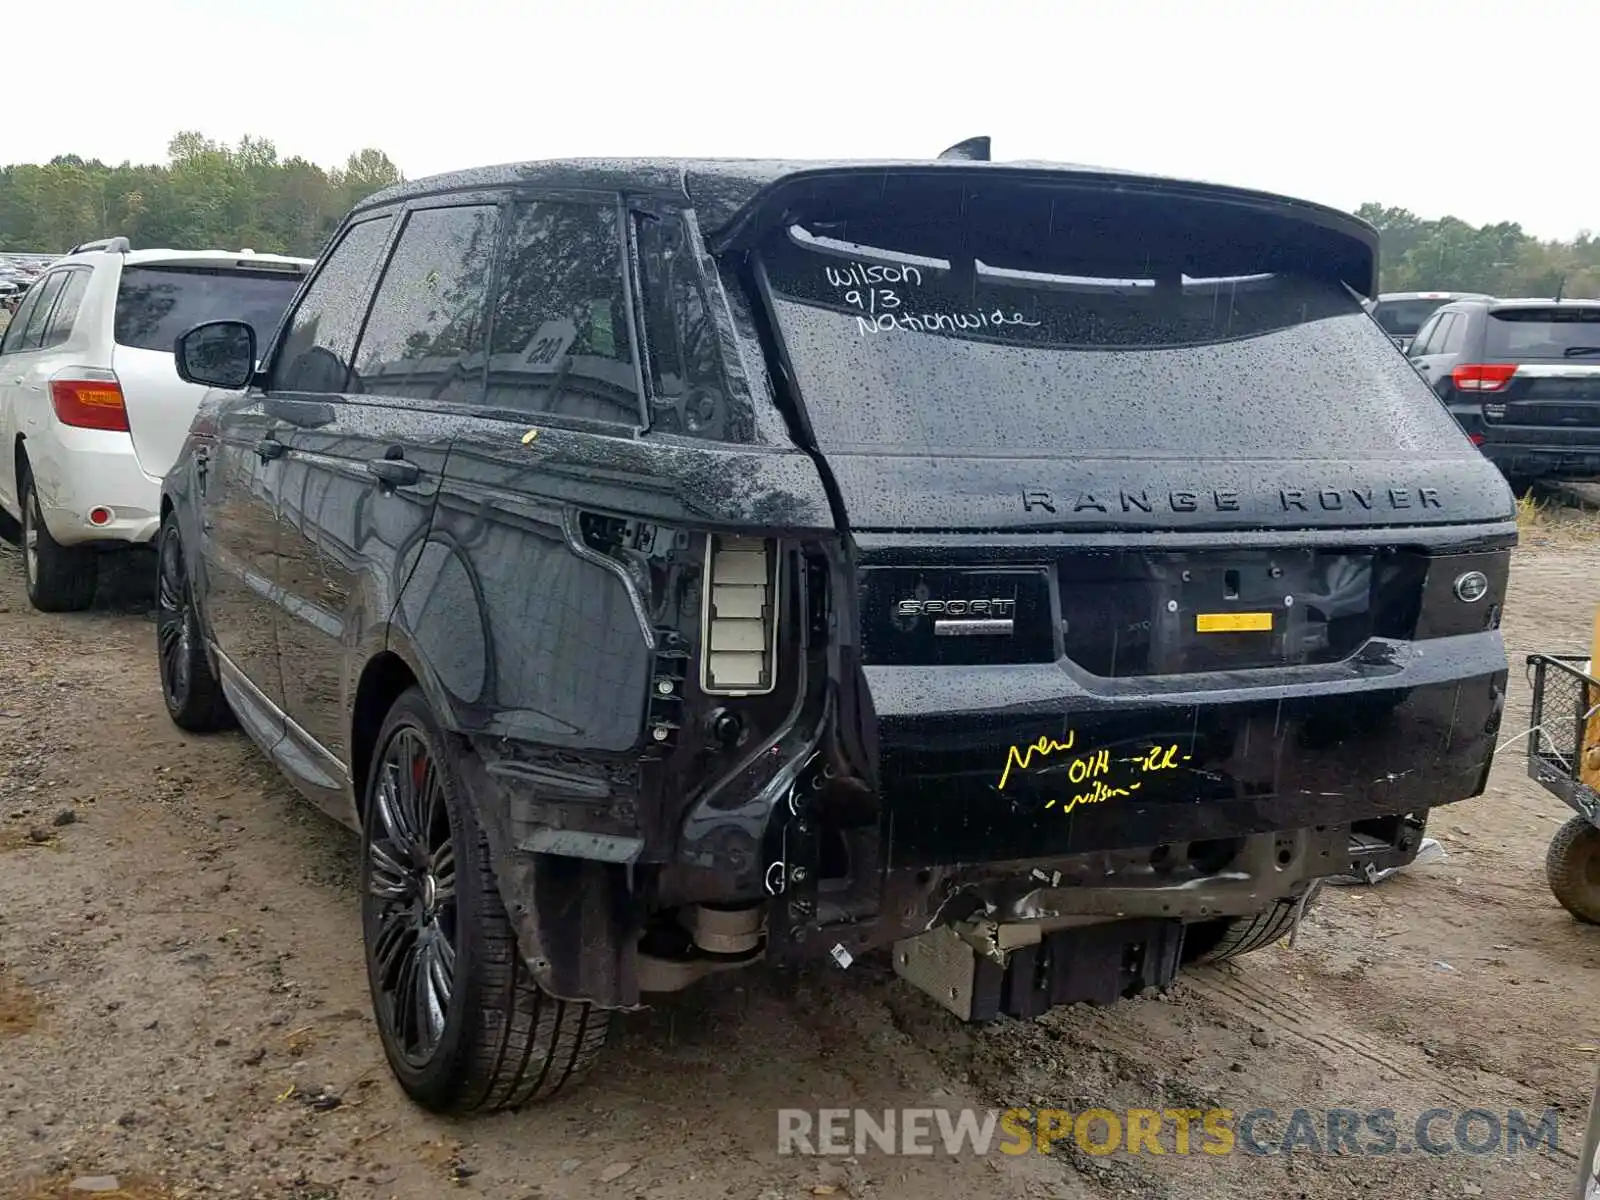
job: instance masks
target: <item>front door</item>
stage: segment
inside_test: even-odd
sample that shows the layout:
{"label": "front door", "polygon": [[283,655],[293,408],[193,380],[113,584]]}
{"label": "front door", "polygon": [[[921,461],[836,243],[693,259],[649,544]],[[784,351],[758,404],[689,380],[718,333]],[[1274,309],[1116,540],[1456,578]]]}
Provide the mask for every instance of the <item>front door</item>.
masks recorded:
{"label": "front door", "polygon": [[201,513],[200,554],[203,577],[200,605],[212,642],[221,655],[219,679],[235,713],[259,745],[269,750],[281,740],[283,693],[276,632],[277,512],[283,472],[282,448],[271,436],[273,424],[259,394],[244,393],[226,400],[218,410],[216,441],[197,479]]}
{"label": "front door", "polygon": [[406,214],[362,327],[336,344],[320,329],[309,344],[292,329],[284,352],[290,357],[326,351],[352,365],[323,395],[286,387],[270,396],[288,452],[281,527],[279,631],[289,738],[303,754],[300,770],[315,786],[343,792],[348,778],[350,723],[361,669],[384,645],[385,627],[429,528],[459,406],[476,402],[484,387],[484,303],[499,217],[492,196],[470,204],[455,196],[448,205],[416,208]]}

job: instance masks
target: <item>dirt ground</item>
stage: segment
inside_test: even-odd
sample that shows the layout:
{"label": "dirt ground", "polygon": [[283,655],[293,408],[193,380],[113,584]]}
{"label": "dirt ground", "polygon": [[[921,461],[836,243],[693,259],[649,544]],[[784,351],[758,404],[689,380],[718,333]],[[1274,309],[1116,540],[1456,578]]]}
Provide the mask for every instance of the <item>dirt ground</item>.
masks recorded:
{"label": "dirt ground", "polygon": [[[815,973],[786,990],[758,971],[712,981],[670,1003],[624,1018],[607,1060],[582,1088],[547,1108],[471,1122],[440,1121],[409,1106],[390,1079],[368,1014],[350,836],[303,805],[241,735],[189,738],[168,724],[158,695],[145,564],[132,562],[105,582],[93,613],[44,617],[25,605],[15,552],[0,545],[0,1200],[65,1194],[75,1176],[117,1176],[120,1197],[265,1196],[312,1200],[442,1196],[785,1200],[816,1195],[954,1200],[982,1197],[1108,1198],[1565,1197],[1600,1038],[1600,1012],[1582,1000],[1596,984],[1600,929],[1581,927],[1559,910],[1543,881],[1543,853],[1566,810],[1526,779],[1519,744],[1501,754],[1487,795],[1434,814],[1449,860],[1368,888],[1325,888],[1292,949],[1282,943],[1232,966],[1190,973],[1168,997],[1056,1012],[1036,1023],[964,1028],[870,962]],[[1561,1111],[1561,1148],[1495,1156],[1087,1156],[1067,1142],[1052,1156],[821,1159],[777,1155],[777,1108],[1057,1107],[1391,1108],[1402,1126],[1427,1108]],[[1600,540],[1558,525],[1534,530],[1518,554],[1506,627],[1513,665],[1528,651],[1584,651],[1600,573]],[[1505,736],[1527,726],[1528,686],[1515,666]]]}

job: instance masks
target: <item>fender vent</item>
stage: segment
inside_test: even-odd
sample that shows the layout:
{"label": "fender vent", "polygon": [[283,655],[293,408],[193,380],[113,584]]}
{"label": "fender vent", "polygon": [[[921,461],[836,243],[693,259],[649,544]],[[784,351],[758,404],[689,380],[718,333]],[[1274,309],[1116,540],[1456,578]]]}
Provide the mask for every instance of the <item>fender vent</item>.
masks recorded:
{"label": "fender vent", "polygon": [[768,694],[775,686],[778,592],[776,547],[773,543],[757,539],[712,535],[708,540],[701,654],[701,688],[706,694],[742,696]]}

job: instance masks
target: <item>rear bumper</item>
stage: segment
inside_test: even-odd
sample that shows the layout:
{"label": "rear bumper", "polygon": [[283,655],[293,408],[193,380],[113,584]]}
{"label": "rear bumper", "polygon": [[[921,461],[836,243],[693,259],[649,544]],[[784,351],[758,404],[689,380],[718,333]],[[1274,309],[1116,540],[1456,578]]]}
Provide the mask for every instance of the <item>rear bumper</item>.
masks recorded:
{"label": "rear bumper", "polygon": [[[1207,677],[1207,687],[1186,680],[1158,693],[1149,681],[1090,680],[1055,665],[969,670],[879,667],[866,670],[878,725],[886,859],[896,865],[919,866],[1028,860],[1316,827],[1416,812],[1476,795],[1482,788],[1499,726],[1507,671],[1502,636],[1489,632],[1417,643],[1373,642],[1358,658],[1328,667]],[[1002,695],[1008,703],[982,707]]]}
{"label": "rear bumper", "polygon": [[[146,474],[140,466],[128,433],[71,428],[53,424],[51,429],[28,437],[27,447],[39,494],[43,519],[53,539],[64,545],[100,542],[149,543],[159,527],[161,481]],[[110,510],[110,520],[102,526],[90,523],[89,513],[98,506]]]}
{"label": "rear bumper", "polygon": [[850,954],[972,918],[1049,927],[1138,916],[1187,920],[1254,913],[1301,894],[1312,880],[1349,870],[1360,839],[1383,867],[1413,858],[1430,809],[1478,795],[1486,782],[1503,711],[1507,666],[1501,634],[1491,631],[1410,643],[1375,640],[1350,661],[1315,667],[1164,679],[1108,680],[1084,676],[1060,664],[965,668],[864,667],[863,722],[876,767],[870,798],[841,794],[826,751],[830,724],[799,722],[771,757],[788,763],[757,794],[701,800],[685,815],[678,862],[722,883],[685,900],[770,899],[768,954],[803,959],[842,945]]}
{"label": "rear bumper", "polygon": [[1600,476],[1600,446],[1583,446],[1552,444],[1535,444],[1486,440],[1479,448],[1505,475],[1518,477],[1565,476]]}

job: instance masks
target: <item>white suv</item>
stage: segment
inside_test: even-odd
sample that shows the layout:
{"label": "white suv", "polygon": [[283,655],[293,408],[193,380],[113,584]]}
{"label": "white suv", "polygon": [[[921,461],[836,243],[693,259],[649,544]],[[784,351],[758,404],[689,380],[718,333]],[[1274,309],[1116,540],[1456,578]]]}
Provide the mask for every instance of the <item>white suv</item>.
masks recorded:
{"label": "white suv", "polygon": [[28,598],[41,611],[71,611],[88,607],[94,595],[100,549],[150,542],[159,527],[160,482],[180,449],[205,389],[180,380],[173,362],[174,339],[196,324],[215,319],[240,319],[263,331],[275,329],[313,260],[242,251],[132,250],[124,237],[83,245],[56,261],[33,283],[0,342],[0,534],[21,541]]}

